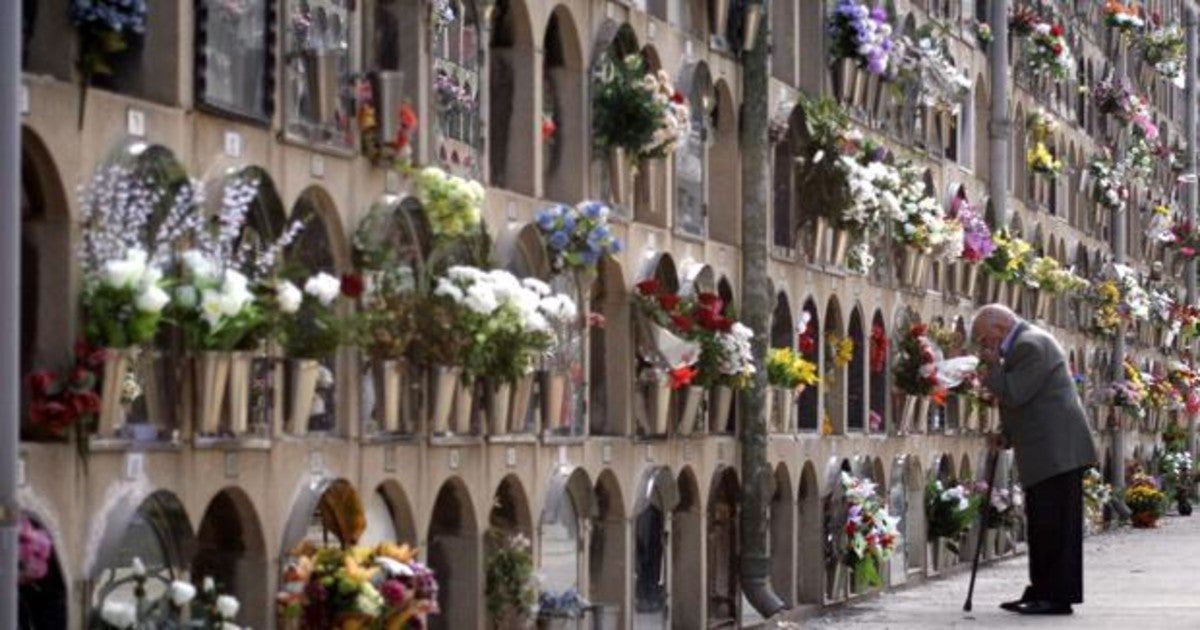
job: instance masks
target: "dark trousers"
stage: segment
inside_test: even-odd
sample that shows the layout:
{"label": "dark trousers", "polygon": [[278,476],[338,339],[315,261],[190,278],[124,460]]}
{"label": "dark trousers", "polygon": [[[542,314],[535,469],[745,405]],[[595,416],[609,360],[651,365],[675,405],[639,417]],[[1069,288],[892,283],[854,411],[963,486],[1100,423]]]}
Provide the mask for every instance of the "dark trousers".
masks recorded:
{"label": "dark trousers", "polygon": [[1082,469],[1054,476],[1025,489],[1029,567],[1031,586],[1029,598],[1064,603],[1081,603],[1083,599],[1083,518]]}

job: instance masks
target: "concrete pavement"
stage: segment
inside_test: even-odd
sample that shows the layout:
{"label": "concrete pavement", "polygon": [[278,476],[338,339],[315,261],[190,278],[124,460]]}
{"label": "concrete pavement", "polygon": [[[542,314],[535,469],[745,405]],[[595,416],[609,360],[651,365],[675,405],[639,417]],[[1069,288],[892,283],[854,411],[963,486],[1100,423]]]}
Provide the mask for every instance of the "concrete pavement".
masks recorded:
{"label": "concrete pavement", "polygon": [[1023,616],[998,609],[998,603],[1018,597],[1027,581],[1027,559],[1022,555],[979,568],[972,613],[961,611],[970,576],[969,568],[890,592],[857,600],[837,608],[798,610],[781,615],[782,619],[764,625],[769,628],[912,630],[936,628],[1020,628],[1156,630],[1200,630],[1200,517],[1169,517],[1160,520],[1157,530],[1119,529],[1092,536],[1085,540],[1085,604],[1077,605],[1072,616]]}

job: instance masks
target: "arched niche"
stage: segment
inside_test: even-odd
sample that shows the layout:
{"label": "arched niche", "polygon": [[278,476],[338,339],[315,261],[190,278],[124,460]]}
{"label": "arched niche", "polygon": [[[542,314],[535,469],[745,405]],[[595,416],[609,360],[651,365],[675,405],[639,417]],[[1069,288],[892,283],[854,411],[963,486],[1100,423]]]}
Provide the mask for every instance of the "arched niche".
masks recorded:
{"label": "arched niche", "polygon": [[[637,372],[634,379],[642,379],[638,384],[638,395],[634,401],[634,409],[638,422],[638,430],[645,435],[660,430],[655,425],[654,412],[658,410],[652,397],[656,393],[644,383],[654,378],[652,370],[670,368],[670,361],[664,357],[656,341],[657,335],[652,324],[637,309],[633,309],[633,335],[636,358]],[[674,261],[669,253],[648,252],[644,257],[637,275],[638,282],[653,280],[657,282],[661,291],[669,293],[681,293],[680,277],[676,272]]]}
{"label": "arched niche", "polygon": [[670,578],[669,569],[672,565],[669,546],[668,517],[679,503],[680,495],[676,481],[670,469],[665,466],[655,466],[645,470],[641,475],[634,500],[633,519],[635,548],[634,559],[634,595],[638,620],[636,625],[669,622]]}
{"label": "arched niche", "polygon": [[585,179],[578,176],[587,162],[586,140],[590,130],[582,113],[588,111],[585,100],[585,66],[578,27],[569,7],[561,4],[554,8],[547,23],[543,40],[542,91],[542,125],[548,118],[556,129],[548,139],[542,134],[543,191],[546,198],[563,202],[571,202],[583,198],[585,193]]}
{"label": "arched niche", "polygon": [[67,628],[69,624],[69,605],[70,599],[69,580],[63,569],[58,546],[51,530],[36,512],[29,510],[22,510],[18,525],[22,550],[35,539],[50,546],[44,566],[44,573],[35,579],[28,568],[19,576],[18,603],[18,626],[21,630],[43,628]]}
{"label": "arched niche", "polygon": [[[78,280],[72,277],[75,266],[64,262],[72,259],[70,207],[58,168],[48,148],[37,133],[29,127],[21,126],[21,179],[20,200],[21,233],[20,240],[21,284],[19,360],[20,374],[28,374],[38,369],[56,369],[69,363],[72,356],[72,341],[75,337],[76,301],[72,287]],[[26,437],[36,437],[29,432],[35,427],[27,427]]]}
{"label": "arched niche", "polygon": [[824,391],[824,405],[821,432],[831,432],[837,434],[845,434],[846,427],[848,387],[847,380],[847,367],[839,367],[835,364],[836,342],[840,342],[846,335],[846,331],[840,303],[836,295],[830,297],[826,305],[823,334],[819,339],[824,354],[821,387]]}
{"label": "arched niche", "polygon": [[708,617],[709,623],[730,623],[736,625],[740,615],[740,587],[738,577],[738,552],[740,497],[741,488],[736,470],[726,465],[715,470],[710,486],[707,508],[707,577]]}
{"label": "arched niche", "polygon": [[693,237],[704,238],[708,233],[706,210],[706,192],[708,185],[708,159],[709,145],[712,139],[712,115],[717,105],[710,72],[707,63],[700,61],[682,67],[676,89],[685,96],[690,113],[688,129],[676,146],[674,154],[674,226],[676,230]]}
{"label": "arched niche", "polygon": [[898,514],[902,519],[900,525],[904,543],[907,568],[909,572],[922,572],[925,563],[926,523],[924,511],[924,493],[926,481],[919,457],[907,454],[904,458],[902,478],[905,496],[905,510]]}
{"label": "arched niche", "polygon": [[872,317],[870,337],[867,342],[868,358],[869,406],[867,424],[867,430],[871,433],[883,433],[887,430],[888,401],[888,380],[890,372],[890,338],[888,334],[886,322],[880,309],[876,309]]}
{"label": "arched niche", "polygon": [[227,487],[216,494],[209,502],[200,523],[197,535],[195,556],[191,560],[191,579],[198,584],[211,576],[219,592],[235,596],[238,600],[247,604],[242,610],[239,621],[250,626],[267,627],[271,616],[268,608],[250,604],[269,601],[268,582],[262,578],[269,572],[269,561],[263,530],[252,500],[241,488]]}
{"label": "arched niche", "polygon": [[846,422],[847,430],[860,431],[866,428],[868,405],[868,392],[866,388],[867,350],[866,344],[868,339],[864,329],[861,308],[857,305],[852,309],[847,330],[847,336],[853,344],[853,351],[850,363],[847,367],[846,382]]}
{"label": "arched niche", "polygon": [[958,469],[958,478],[962,483],[967,484],[971,482],[974,478],[970,455],[963,452]]}
{"label": "arched niche", "polygon": [[540,121],[530,115],[535,112],[535,54],[532,27],[529,12],[524,0],[498,0],[495,5],[489,45],[489,111],[488,146],[490,183],[494,186],[533,196],[536,182],[535,138],[540,134]]}
{"label": "arched niche", "polygon": [[679,500],[671,515],[671,585],[670,590],[672,627],[702,627],[701,607],[695,604],[705,591],[703,578],[705,571],[702,562],[705,545],[704,535],[707,530],[703,519],[700,490],[694,470],[689,466],[684,466],[677,478]]}
{"label": "arched niche", "polygon": [[797,560],[798,598],[801,603],[812,604],[823,604],[824,592],[825,543],[821,494],[816,468],[811,460],[806,460],[802,468],[798,492],[797,547]]}
{"label": "arched niche", "polygon": [[364,546],[374,546],[384,541],[408,544],[414,546],[418,544],[420,535],[417,528],[415,516],[406,492],[401,484],[392,478],[379,484],[374,492],[365,499],[366,527],[360,539],[360,544]]}
{"label": "arched niche", "polygon": [[774,2],[769,5],[771,26],[769,30],[770,42],[772,76],[786,84],[795,85],[796,79],[798,55],[797,21],[797,3],[787,2]]}
{"label": "arched niche", "polygon": [[131,567],[135,558],[144,564],[148,578],[145,588],[148,599],[157,599],[165,595],[170,581],[184,577],[195,549],[195,535],[183,504],[175,494],[165,490],[158,490],[147,495],[134,491],[127,492],[110,505],[102,516],[105,523],[101,536],[92,543],[89,556],[93,560],[87,565],[86,574],[91,590],[86,599],[89,610],[98,611],[106,601],[133,603],[135,598]]}
{"label": "arched niche", "polygon": [[582,563],[586,540],[582,524],[591,514],[595,507],[594,494],[587,472],[582,468],[563,465],[557,468],[551,476],[545,492],[542,511],[538,524],[538,538],[540,564],[538,570],[541,577],[541,589],[560,593],[572,588],[578,588],[583,578]]}
{"label": "arched niche", "polygon": [[[908,501],[909,497],[906,486],[906,464],[909,456],[903,455],[896,455],[891,463],[890,472],[890,481],[887,486],[887,498],[889,513],[901,518],[899,526],[902,533],[906,530],[906,521],[909,511]],[[908,545],[906,540],[893,550],[893,554],[890,562],[888,584],[893,586],[905,583],[907,579],[907,553]]]}
{"label": "arched niche", "polygon": [[[637,221],[656,227],[668,228],[674,215],[674,210],[670,205],[673,194],[672,183],[674,176],[673,162],[678,158],[677,152],[666,157],[643,160],[632,175],[633,187],[634,216]],[[644,43],[640,52],[646,74],[656,74],[665,70],[658,48],[652,43]]]}
{"label": "arched niche", "polygon": [[366,528],[366,513],[360,496],[352,484],[345,479],[322,476],[318,476],[302,486],[294,499],[284,527],[281,550],[281,555],[285,557],[300,545],[333,546],[347,548],[356,544]]}
{"label": "arched niche", "polygon": [[795,348],[795,325],[792,319],[792,312],[786,291],[779,291],[776,297],[775,305],[772,315],[770,337],[770,344],[772,348]]}
{"label": "arched niche", "polygon": [[589,554],[589,599],[595,604],[614,606],[622,610],[620,619],[627,619],[627,613],[625,592],[627,581],[632,573],[629,565],[628,528],[624,497],[617,476],[609,469],[604,469],[598,477],[595,486],[595,507],[591,514],[591,532]]}
{"label": "arched niche", "polygon": [[[810,296],[804,303],[797,321],[797,335],[800,354],[820,368],[821,363],[820,354],[823,343],[823,330],[820,325],[820,318],[815,299]],[[798,398],[798,426],[800,430],[819,431],[821,427],[822,416],[819,403],[824,385],[823,383],[815,387],[806,387]]]}
{"label": "arched niche", "polygon": [[593,315],[588,327],[589,347],[589,369],[588,373],[590,434],[595,435],[624,435],[630,432],[628,408],[623,401],[629,400],[629,386],[625,379],[608,379],[608,374],[622,374],[632,363],[628,341],[631,337],[630,296],[626,288],[620,263],[614,257],[606,255],[598,264],[597,273],[590,290],[590,310]]}
{"label": "arched niche", "polygon": [[714,125],[712,140],[709,144],[709,168],[711,173],[720,173],[719,177],[706,177],[709,237],[714,240],[736,246],[741,240],[741,185],[740,144],[738,140],[738,111],[732,88],[724,79],[718,79],[715,86],[715,110],[710,114]]}
{"label": "arched niche", "polygon": [[985,181],[990,180],[991,174],[989,169],[983,167],[989,163],[990,147],[990,137],[988,133],[988,124],[991,119],[990,96],[990,87],[985,77],[981,74],[976,76],[973,93],[974,103],[973,115],[974,153],[972,157],[975,172]]}
{"label": "arched niche", "polygon": [[821,501],[822,515],[823,539],[831,546],[826,554],[823,576],[823,595],[826,603],[843,599],[848,595],[850,585],[846,580],[846,571],[840,568],[841,558],[840,551],[846,543],[845,535],[843,530],[848,507],[845,498],[845,489],[840,479],[843,473],[854,474],[850,459],[832,456],[826,461],[823,493]]}
{"label": "arched niche", "polygon": [[[641,45],[631,26],[626,23],[620,23],[610,18],[605,18],[598,28],[593,44],[589,64],[589,76],[598,77],[605,64],[614,59],[620,59],[633,54],[641,54]],[[604,152],[593,149],[590,153],[590,167],[592,180],[594,184],[592,190],[603,191],[603,198],[614,205],[614,209],[627,214],[632,207],[628,199],[619,199]],[[664,228],[664,217],[659,216],[653,224]],[[594,126],[594,120],[588,120],[588,130]],[[586,110],[595,115],[594,107]],[[629,192],[624,192],[625,197],[630,197]],[[643,219],[639,213],[639,220]]]}
{"label": "arched niche", "polygon": [[459,477],[452,477],[443,483],[437,493],[426,540],[428,563],[439,581],[438,602],[441,614],[429,617],[429,628],[434,629],[450,630],[477,626],[482,583],[480,536],[470,495],[465,483]]}
{"label": "arched niche", "polygon": [[769,508],[768,541],[767,549],[770,560],[770,575],[774,589],[787,606],[795,606],[796,584],[796,573],[795,569],[797,536],[795,527],[796,511],[794,500],[795,490],[790,471],[785,462],[781,462],[775,466]]}
{"label": "arched niche", "polygon": [[528,498],[520,478],[514,474],[509,474],[502,479],[493,497],[488,523],[489,530],[500,532],[508,536],[520,535],[532,540],[533,529]]}
{"label": "arched niche", "polygon": [[709,264],[686,258],[681,264],[680,291],[681,296],[696,296],[701,293],[716,293],[716,278],[714,269]]}
{"label": "arched niche", "polygon": [[442,25],[433,29],[431,91],[434,96],[435,128],[434,158],[437,163],[454,174],[478,179],[481,167],[479,157],[482,149],[481,100],[480,91],[484,40],[475,0],[448,0],[440,5],[444,17],[437,21]]}
{"label": "arched niche", "polygon": [[796,125],[804,125],[804,114],[802,105],[795,105],[788,113],[779,113],[779,118],[784,121],[784,132],[777,137],[771,137],[774,141],[772,152],[772,175],[771,244],[779,252],[791,255],[795,253],[798,225],[796,192],[794,189],[797,175],[796,171],[795,158],[804,146],[800,139],[801,129]]}

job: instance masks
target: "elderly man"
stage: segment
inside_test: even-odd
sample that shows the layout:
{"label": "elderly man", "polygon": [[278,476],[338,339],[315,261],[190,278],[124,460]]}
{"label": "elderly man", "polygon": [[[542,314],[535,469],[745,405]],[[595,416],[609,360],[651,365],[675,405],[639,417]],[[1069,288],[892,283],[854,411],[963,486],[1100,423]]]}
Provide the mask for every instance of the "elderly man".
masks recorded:
{"label": "elderly man", "polygon": [[1030,583],[1020,600],[1000,604],[1004,609],[1023,614],[1072,614],[1072,604],[1082,602],[1082,472],[1096,461],[1096,451],[1064,353],[1054,337],[1041,328],[1022,320],[1005,306],[992,304],[981,307],[973,319],[971,334],[982,358],[983,382],[999,401],[1002,433],[990,439],[992,448],[1014,448],[1018,476],[1025,490]]}

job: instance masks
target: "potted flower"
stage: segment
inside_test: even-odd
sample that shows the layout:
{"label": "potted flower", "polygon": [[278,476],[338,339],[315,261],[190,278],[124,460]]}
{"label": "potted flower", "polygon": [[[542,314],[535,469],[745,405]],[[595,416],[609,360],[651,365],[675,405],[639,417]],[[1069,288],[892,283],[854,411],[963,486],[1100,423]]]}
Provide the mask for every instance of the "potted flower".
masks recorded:
{"label": "potted flower", "polygon": [[853,571],[859,590],[882,585],[880,570],[883,562],[889,559],[902,540],[897,526],[900,519],[891,515],[876,492],[874,483],[869,480],[856,478],[842,471],[840,479],[845,509],[844,524],[838,537],[840,544],[840,566],[847,566]]}
{"label": "potted flower", "polygon": [[604,256],[618,253],[622,247],[620,239],[613,234],[609,222],[611,209],[600,201],[585,201],[575,206],[555,205],[538,212],[535,222],[545,241],[550,257],[552,270],[557,273],[569,271],[591,274]]}
{"label": "potted flower", "polygon": [[1182,29],[1176,24],[1155,27],[1148,32],[1140,39],[1143,59],[1155,69],[1164,79],[1174,82],[1182,80],[1184,73],[1186,47]]}
{"label": "potted flower", "polygon": [[635,300],[641,317],[638,321],[642,326],[642,350],[639,354],[638,378],[642,391],[644,409],[642,413],[646,431],[659,436],[667,432],[671,396],[674,391],[697,400],[703,389],[693,384],[699,372],[696,366],[701,353],[701,345],[694,338],[696,322],[687,314],[689,307],[677,293],[667,290],[656,278],[638,282]]}
{"label": "potted flower", "polygon": [[815,363],[809,361],[793,348],[772,348],[767,355],[767,372],[768,384],[771,388],[771,394],[767,399],[767,417],[775,420],[774,429],[781,432],[791,431],[794,424],[794,402],[806,387],[818,384],[820,380]]}
{"label": "potted flower", "polygon": [[927,483],[925,490],[925,510],[928,528],[928,538],[933,546],[933,567],[941,568],[941,551],[943,546],[952,554],[959,554],[959,543],[975,522],[982,499],[968,487],[952,479],[944,482],[938,478]]}
{"label": "potted flower", "polygon": [[1090,467],[1085,471],[1083,479],[1083,489],[1085,513],[1089,522],[1095,524],[1102,524],[1105,519],[1104,511],[1112,499],[1112,488],[1110,484],[1106,483],[1100,470],[1094,467]]}
{"label": "potted flower", "polygon": [[1019,305],[1020,301],[1021,286],[1027,273],[1027,268],[1032,252],[1032,246],[1022,238],[1010,235],[1006,228],[993,233],[994,248],[990,256],[983,261],[983,269],[995,281],[992,299],[996,301],[1003,301],[1002,290],[1006,283],[1010,290],[1009,300],[1010,305]]}
{"label": "potted flower", "polygon": [[919,426],[918,421],[926,417],[929,404],[931,400],[939,405],[944,404],[947,391],[939,379],[937,365],[941,352],[928,335],[928,326],[922,323],[915,323],[907,330],[900,341],[896,358],[893,368],[894,387],[905,397],[900,432],[907,432],[911,426]]}
{"label": "potted flower", "polygon": [[990,257],[995,248],[991,230],[984,218],[970,202],[963,195],[956,195],[951,204],[949,216],[957,220],[962,229],[962,239],[963,245],[960,260],[964,262],[961,291],[964,296],[974,297],[980,263]]}
{"label": "potted flower", "polygon": [[1157,521],[1165,512],[1167,497],[1160,489],[1158,484],[1153,477],[1140,473],[1136,473],[1125,491],[1124,500],[1132,513],[1131,519],[1134,528],[1152,528],[1156,526]]}
{"label": "potted flower", "polygon": [[343,291],[343,281],[325,272],[319,272],[305,280],[303,292],[288,280],[278,280],[274,286],[274,300],[278,313],[278,335],[281,346],[290,363],[291,385],[288,429],[292,434],[301,435],[307,432],[322,371],[322,362],[332,356],[341,344],[344,331],[343,323],[338,316],[336,303]]}
{"label": "potted flower", "polygon": [[494,629],[523,628],[535,614],[538,596],[530,541],[521,534],[512,535],[494,530],[490,533],[492,548],[487,555],[485,571],[485,601]]}
{"label": "potted flower", "polygon": [[1036,292],[1035,311],[1035,318],[1046,318],[1050,297],[1083,290],[1089,286],[1088,282],[1068,269],[1064,269],[1056,259],[1049,257],[1036,257],[1031,261],[1026,278],[1026,285]]}
{"label": "potted flower", "polygon": [[592,605],[574,586],[560,593],[544,590],[538,594],[538,630],[567,630],[573,627],[578,628],[586,614],[591,609]]}
{"label": "potted flower", "polygon": [[887,10],[880,5],[869,9],[866,3],[859,0],[839,0],[828,17],[826,28],[829,35],[831,58],[838,63],[839,93],[844,100],[853,102],[858,92],[865,88],[865,76],[855,81],[853,70],[859,68],[872,75],[883,77],[889,72],[889,59],[896,46],[891,36],[892,31]]}
{"label": "potted flower", "polygon": [[690,113],[684,96],[675,89],[665,72],[649,73],[640,54],[630,54],[625,56],[609,55],[600,64],[594,79],[593,102],[593,135],[597,148],[607,152],[614,199],[619,203],[627,202],[629,166],[635,168],[644,161],[669,156],[689,126]]}

